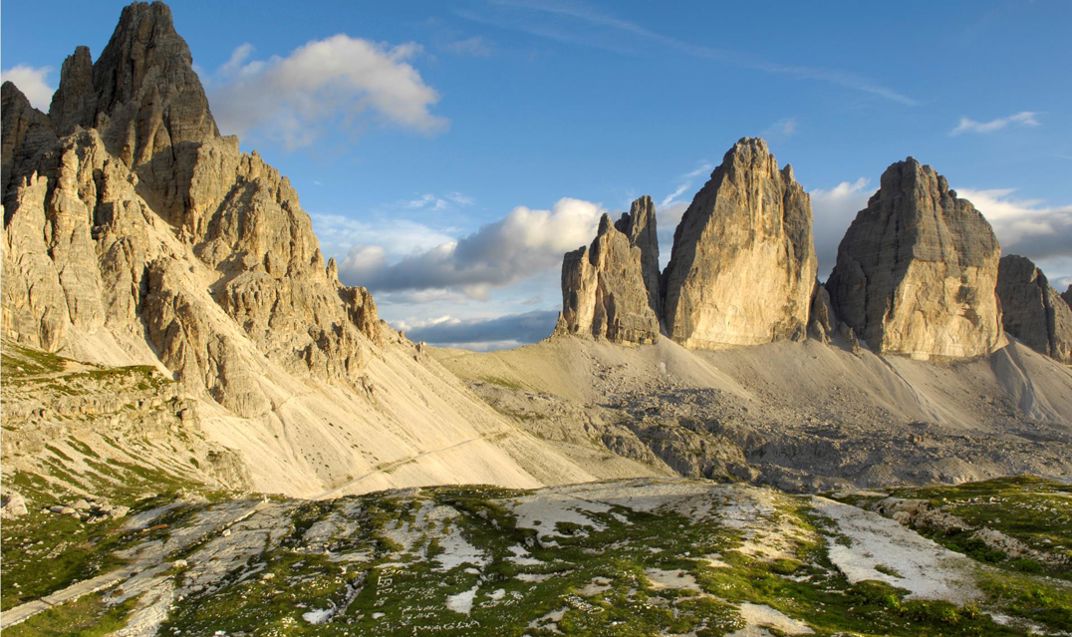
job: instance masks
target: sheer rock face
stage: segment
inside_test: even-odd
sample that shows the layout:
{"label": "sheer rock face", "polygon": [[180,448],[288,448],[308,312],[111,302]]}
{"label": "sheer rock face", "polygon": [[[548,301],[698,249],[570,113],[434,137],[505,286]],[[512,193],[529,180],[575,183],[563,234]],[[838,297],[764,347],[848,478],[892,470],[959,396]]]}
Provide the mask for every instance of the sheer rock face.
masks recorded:
{"label": "sheer rock face", "polygon": [[727,345],[752,345],[805,335],[818,265],[813,242],[810,198],[794,179],[790,165],[781,170],[762,139],[742,139],[732,148],[687,209],[675,233],[672,256],[664,276],[664,321],[670,337],[687,347],[715,348]]}
{"label": "sheer rock face", "polygon": [[0,88],[0,117],[2,117],[2,161],[0,185],[0,195],[6,194],[18,175],[22,174],[26,165],[30,164],[36,153],[55,144],[56,136],[46,115],[34,108],[22,92],[12,83],[7,81]]}
{"label": "sheer rock face", "polygon": [[1065,292],[1061,294],[1062,299],[1072,308],[1072,285],[1069,285]]}
{"label": "sheer rock face", "polygon": [[591,245],[566,254],[562,269],[563,310],[559,329],[572,333],[587,334],[617,342],[654,343],[660,331],[658,312],[658,251],[654,207],[649,197],[645,196],[634,202],[630,213],[624,214],[615,225],[607,214],[602,217],[596,238]]}
{"label": "sheer rock face", "polygon": [[382,338],[374,302],[366,290],[340,284],[336,269],[325,265],[309,220],[289,182],[255,154],[241,154],[236,138],[219,136],[185,42],[174,31],[166,5],[137,3],[126,8],[110,42],[95,65],[83,46],[67,59],[48,117],[33,109],[13,85],[3,85],[4,232],[2,328],[6,337],[42,348],[111,364],[158,359],[193,389],[202,389],[227,408],[245,417],[264,413],[272,405],[258,381],[273,364],[292,372],[360,386],[363,367]]}
{"label": "sheer rock face", "polygon": [[910,158],[890,166],[882,176],[880,190],[870,199],[867,208],[859,212],[839,246],[838,259],[827,285],[836,314],[876,351],[910,355],[917,358],[942,357],[968,357],[988,354],[1001,340],[1001,313],[995,292],[1000,248],[989,224],[968,200],[958,199],[945,179],[930,168]]}
{"label": "sheer rock face", "polygon": [[1018,255],[1008,255],[1001,258],[1000,262],[997,291],[1003,309],[1003,322],[1005,331],[1033,349],[1068,364],[1072,364],[1072,309],[1049,284],[1045,276],[1031,260]]}

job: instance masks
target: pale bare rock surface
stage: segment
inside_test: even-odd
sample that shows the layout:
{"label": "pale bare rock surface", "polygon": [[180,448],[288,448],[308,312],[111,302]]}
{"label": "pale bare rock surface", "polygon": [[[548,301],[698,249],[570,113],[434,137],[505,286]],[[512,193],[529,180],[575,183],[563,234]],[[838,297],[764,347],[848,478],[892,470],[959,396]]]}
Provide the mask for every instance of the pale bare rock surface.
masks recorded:
{"label": "pale bare rock surface", "polygon": [[1003,308],[1003,323],[1005,331],[1036,351],[1067,364],[1072,364],[1072,309],[1049,284],[1048,279],[1032,261],[1019,255],[1005,255],[1000,261],[997,292]]}
{"label": "pale bare rock surface", "polygon": [[[334,262],[324,262],[309,219],[288,181],[256,154],[241,153],[236,137],[220,137],[185,42],[174,30],[169,8],[161,3],[135,3],[126,8],[110,41],[95,63],[84,46],[68,58],[48,117],[32,109],[13,85],[4,87],[4,225],[2,326],[5,342],[58,354],[92,365],[154,367],[178,382],[168,386],[171,416],[204,439],[203,448],[236,459],[242,470],[236,484],[262,491],[311,496],[359,492],[407,485],[470,482],[526,487],[591,479],[592,475],[487,406],[433,360],[380,321],[368,290],[341,284]],[[70,415],[45,408],[46,419],[27,419],[27,436],[70,431]],[[31,467],[34,443],[17,448],[5,439],[4,461]],[[123,430],[97,430],[134,448]]]}
{"label": "pale bare rock surface", "polygon": [[973,585],[973,574],[977,567],[970,559],[959,553],[953,552],[878,514],[815,495],[812,499],[812,509],[835,522],[837,532],[848,538],[847,545],[828,539],[829,558],[852,583],[867,580],[878,580],[910,591],[911,597],[923,599],[944,599],[964,603],[980,598],[981,594]]}
{"label": "pale bare rock surface", "polygon": [[789,164],[780,170],[765,142],[757,138],[740,139],[729,151],[704,187],[697,193],[675,232],[672,256],[663,277],[665,323],[667,332],[674,340],[690,348],[715,348],[731,345],[752,345],[805,336],[818,262],[812,236],[812,215],[809,197],[800,184],[796,182]]}
{"label": "pale bare rock surface", "polygon": [[971,357],[989,354],[1002,344],[1001,311],[995,294],[1000,247],[989,224],[969,201],[957,198],[945,178],[930,167],[910,158],[890,166],[882,175],[880,188],[854,220],[839,246],[837,264],[826,284],[837,316],[875,351],[897,353],[919,358],[940,357]]}
{"label": "pale bare rock surface", "polygon": [[559,330],[573,334],[590,335],[616,342],[653,343],[660,333],[660,298],[657,237],[654,206],[649,196],[645,196],[633,202],[631,210],[614,223],[606,213],[601,217],[597,235],[591,245],[566,254],[562,266],[562,286],[563,302]]}

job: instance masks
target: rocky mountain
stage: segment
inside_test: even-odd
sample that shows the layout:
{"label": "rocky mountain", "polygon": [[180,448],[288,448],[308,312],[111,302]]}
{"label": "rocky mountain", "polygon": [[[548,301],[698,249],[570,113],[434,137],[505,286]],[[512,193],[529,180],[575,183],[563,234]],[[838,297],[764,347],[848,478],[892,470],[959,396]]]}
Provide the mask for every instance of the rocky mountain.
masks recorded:
{"label": "rocky mountain", "polygon": [[1049,284],[1045,275],[1030,259],[1017,255],[1006,255],[1000,259],[997,291],[1003,310],[1003,323],[1005,331],[1033,349],[1068,364],[1072,364],[1072,310]]}
{"label": "rocky mountain", "polygon": [[[193,400],[209,445],[238,454],[250,487],[299,495],[455,480],[528,486],[589,476],[495,413],[413,345],[379,321],[368,290],[341,284],[334,262],[325,263],[309,220],[288,180],[256,155],[240,152],[237,138],[220,136],[185,42],[174,30],[170,9],[164,3],[136,3],[125,8],[115,31],[97,61],[81,46],[63,64],[61,81],[47,116],[33,109],[13,84],[3,86],[3,332],[5,343],[61,355],[61,369],[81,363],[105,367],[145,365],[159,369]],[[108,434],[76,427],[71,414],[50,412],[48,424],[28,418],[27,427],[58,426],[57,454],[82,457],[79,446],[62,438]],[[5,436],[5,466],[47,467],[48,450],[37,456],[9,445]],[[462,450],[482,455],[482,462],[473,463]]]}
{"label": "rocky mountain", "polygon": [[921,358],[981,356],[990,353],[1002,342],[1001,311],[995,294],[1000,248],[988,221],[966,200],[957,198],[945,179],[930,167],[910,158],[890,166],[882,175],[880,189],[856,217],[839,246],[837,263],[826,284],[836,315],[875,351],[903,354]]}
{"label": "rocky mountain", "polygon": [[689,347],[711,347],[761,344],[804,335],[818,266],[812,236],[812,218],[809,197],[795,180],[790,165],[780,168],[763,139],[741,139],[726,154],[721,164],[694,198],[675,232],[671,259],[663,275],[665,322],[668,336]]}
{"label": "rocky mountain", "polygon": [[1069,285],[1065,292],[1062,293],[1061,296],[1070,307],[1072,307],[1072,285]]}
{"label": "rocky mountain", "polygon": [[647,195],[633,202],[630,212],[625,214],[614,224],[606,213],[601,219],[597,235],[592,244],[565,255],[562,268],[563,309],[560,319],[560,332],[589,334],[616,342],[653,343],[660,332],[660,303],[657,236],[654,205]]}

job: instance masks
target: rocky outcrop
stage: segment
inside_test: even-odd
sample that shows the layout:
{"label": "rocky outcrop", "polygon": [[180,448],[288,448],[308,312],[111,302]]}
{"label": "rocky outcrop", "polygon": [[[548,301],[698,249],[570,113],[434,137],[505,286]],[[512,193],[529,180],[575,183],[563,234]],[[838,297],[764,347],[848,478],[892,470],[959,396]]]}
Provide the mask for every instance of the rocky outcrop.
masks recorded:
{"label": "rocky outcrop", "polygon": [[0,117],[2,117],[2,166],[0,166],[0,188],[0,196],[5,195],[13,184],[16,178],[24,172],[24,168],[38,152],[55,144],[56,136],[47,117],[31,105],[23,93],[12,83],[7,81],[0,88]]}
{"label": "rocky outcrop", "polygon": [[711,348],[727,345],[751,345],[804,336],[818,267],[813,241],[810,199],[787,164],[781,171],[763,139],[741,139],[728,153],[687,209],[675,233],[671,260],[663,276],[665,325],[671,338],[688,347]]}
{"label": "rocky outcrop", "polygon": [[944,177],[910,157],[889,167],[882,176],[880,189],[856,217],[839,246],[837,263],[826,285],[837,316],[875,351],[904,354],[919,358],[940,357],[968,357],[988,354],[1001,340],[1001,314],[995,293],[1000,247],[989,224],[969,201],[957,198]]}
{"label": "rocky outcrop", "polygon": [[837,323],[834,311],[831,303],[829,294],[825,288],[816,281],[815,289],[809,314],[808,332],[810,336],[824,343],[828,342],[834,333]]}
{"label": "rocky outcrop", "polygon": [[608,215],[602,216],[596,238],[591,245],[566,254],[562,265],[563,308],[558,329],[569,333],[591,335],[616,342],[653,343],[660,333],[659,314],[659,295],[658,248],[654,207],[649,196],[645,196],[633,202],[630,213],[623,214],[617,223],[612,223]]}
{"label": "rocky outcrop", "polygon": [[1049,284],[1045,275],[1030,259],[1017,255],[1008,255],[1001,258],[1000,262],[997,291],[1002,306],[1004,330],[1032,349],[1065,363],[1072,364],[1072,310]]}
{"label": "rocky outcrop", "polygon": [[308,218],[289,182],[255,154],[241,154],[236,138],[219,136],[186,44],[173,28],[169,8],[161,3],[128,5],[100,59],[93,63],[87,48],[79,47],[65,62],[48,117],[33,109],[13,85],[3,86],[3,123],[5,206],[3,273],[3,330],[6,338],[95,361],[107,350],[112,363],[156,357],[190,388],[199,389],[236,414],[250,416],[266,413],[272,404],[258,380],[272,364],[294,373],[363,387],[363,368],[382,338],[375,306],[367,290],[341,285],[335,269],[325,264]]}
{"label": "rocky outcrop", "polygon": [[1065,292],[1061,294],[1062,299],[1072,308],[1072,285],[1069,285]]}

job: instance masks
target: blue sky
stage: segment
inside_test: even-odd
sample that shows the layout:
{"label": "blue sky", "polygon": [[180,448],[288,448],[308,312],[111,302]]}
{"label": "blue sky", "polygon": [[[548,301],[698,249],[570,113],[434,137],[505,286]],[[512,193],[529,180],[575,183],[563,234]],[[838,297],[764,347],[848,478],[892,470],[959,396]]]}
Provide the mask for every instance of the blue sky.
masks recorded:
{"label": "blue sky", "polygon": [[[846,2],[689,3],[472,1],[455,3],[291,2],[210,2],[171,2],[177,29],[187,39],[223,132],[241,133],[243,149],[256,149],[293,181],[329,255],[337,256],[347,282],[372,286],[383,316],[418,338],[484,348],[537,338],[559,307],[558,276],[561,253],[590,241],[600,211],[621,211],[639,194],[651,194],[657,203],[665,262],[676,218],[735,139],[762,134],[782,163],[793,163],[797,178],[812,193],[821,272],[828,272],[837,242],[888,164],[910,155],[936,167],[991,220],[1006,250],[1034,257],[1060,289],[1072,281],[1072,51],[1072,3],[1007,1],[866,3]],[[54,1],[42,20],[39,4],[5,1],[2,6],[2,69],[37,103],[46,104],[63,59],[79,43],[100,54],[125,3]]]}

